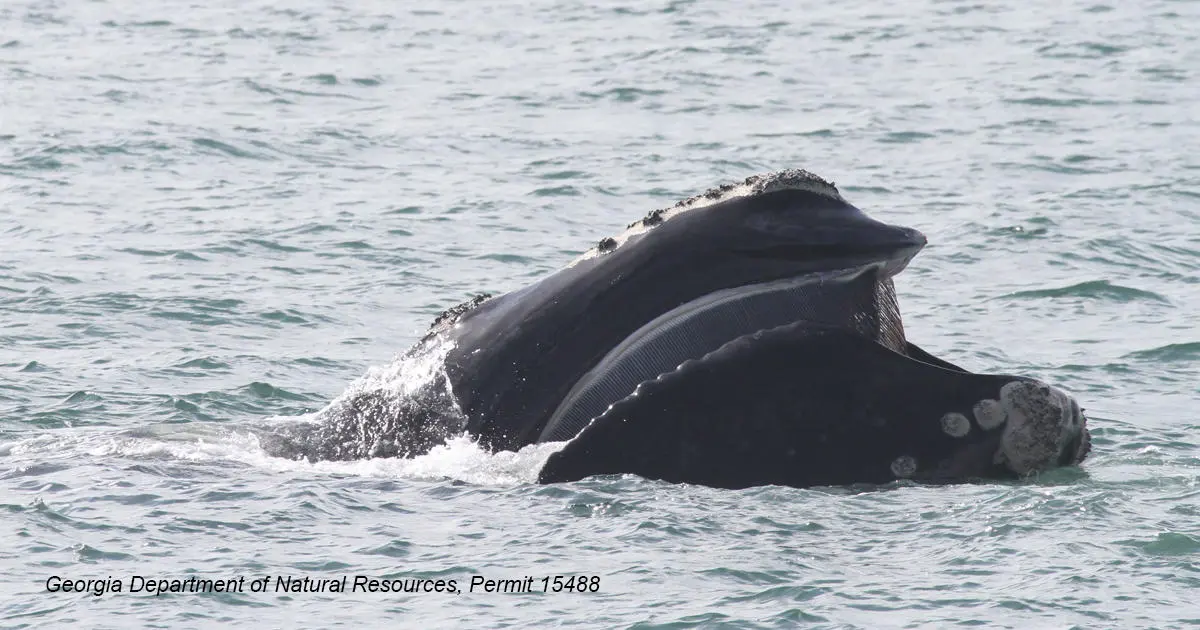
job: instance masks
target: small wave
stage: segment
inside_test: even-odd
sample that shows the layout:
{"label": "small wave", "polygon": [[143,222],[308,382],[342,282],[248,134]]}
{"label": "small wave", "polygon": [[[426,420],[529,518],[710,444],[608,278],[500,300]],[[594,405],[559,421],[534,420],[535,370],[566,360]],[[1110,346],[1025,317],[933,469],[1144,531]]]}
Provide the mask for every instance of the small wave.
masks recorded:
{"label": "small wave", "polygon": [[1159,294],[1149,291],[1112,284],[1107,281],[1102,280],[1085,282],[1065,287],[1015,292],[1006,295],[1001,298],[1068,298],[1073,297],[1080,298],[1103,299],[1124,303],[1140,300],[1146,300],[1169,304],[1169,300]]}
{"label": "small wave", "polygon": [[1200,359],[1200,342],[1191,342],[1165,345],[1160,347],[1137,351],[1127,354],[1123,358],[1163,362],[1187,362]]}
{"label": "small wave", "polygon": [[212,138],[201,138],[192,138],[192,144],[204,152],[209,153],[215,152],[238,158],[246,158],[260,160],[265,160],[272,159],[271,156],[241,148],[227,142],[223,142]]}

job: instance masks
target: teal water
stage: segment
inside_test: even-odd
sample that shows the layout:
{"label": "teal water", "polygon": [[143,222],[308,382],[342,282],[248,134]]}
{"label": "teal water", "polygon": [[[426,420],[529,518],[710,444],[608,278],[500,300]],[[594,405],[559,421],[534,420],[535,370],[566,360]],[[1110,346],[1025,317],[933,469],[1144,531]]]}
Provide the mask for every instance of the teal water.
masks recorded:
{"label": "teal water", "polygon": [[[860,628],[981,626],[991,628],[1185,628],[1200,623],[1200,102],[1200,3],[1184,1],[1026,3],[708,2],[441,2],[12,0],[0,7],[0,626],[17,628],[364,627]],[[462,439],[417,460],[305,464],[267,457],[251,429],[317,412],[363,375],[400,384],[405,374],[388,367],[441,310],[479,292],[506,292],[548,273],[648,211],[723,182],[793,166],[834,179],[848,199],[882,220],[921,228],[931,243],[896,282],[910,339],[971,370],[1023,373],[1069,388],[1088,411],[1096,443],[1087,463],[1024,482],[932,487],[716,490],[619,477],[542,488],[531,483],[545,450],[489,455]],[[280,576],[456,579],[464,593],[49,594],[49,576],[84,578]],[[465,593],[469,579],[600,575],[599,593]]]}

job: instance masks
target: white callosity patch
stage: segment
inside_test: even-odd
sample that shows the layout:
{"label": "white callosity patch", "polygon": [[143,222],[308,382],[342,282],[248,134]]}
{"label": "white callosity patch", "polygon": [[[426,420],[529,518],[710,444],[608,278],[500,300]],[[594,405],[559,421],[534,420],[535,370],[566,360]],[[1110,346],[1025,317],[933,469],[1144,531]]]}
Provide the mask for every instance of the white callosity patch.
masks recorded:
{"label": "white callosity patch", "polygon": [[980,427],[985,431],[993,429],[1003,424],[1006,418],[1004,409],[999,400],[989,399],[983,399],[974,405],[973,410],[973,414]]}
{"label": "white callosity patch", "polygon": [[968,418],[961,413],[951,412],[944,415],[940,420],[941,426],[944,432],[952,437],[964,437],[970,432],[971,424]]}
{"label": "white callosity patch", "polygon": [[899,478],[908,478],[914,475],[918,466],[916,459],[908,455],[902,455],[894,460],[890,466],[891,471]]}
{"label": "white callosity patch", "polygon": [[999,402],[1007,421],[995,459],[1020,475],[1030,474],[1054,465],[1068,437],[1068,429],[1072,424],[1070,399],[1066,394],[1045,384],[1028,381],[1013,381],[1002,388]]}
{"label": "white callosity patch", "polygon": [[631,224],[627,230],[613,237],[604,239],[600,245],[589,250],[571,264],[591,258],[619,247],[630,238],[648,231],[658,225],[686,212],[710,206],[736,198],[749,197],[785,190],[794,190],[810,192],[840,201],[844,201],[834,184],[808,171],[800,169],[789,169],[761,175],[754,175],[737,184],[726,184],[679,202],[671,207],[653,212],[644,219]]}

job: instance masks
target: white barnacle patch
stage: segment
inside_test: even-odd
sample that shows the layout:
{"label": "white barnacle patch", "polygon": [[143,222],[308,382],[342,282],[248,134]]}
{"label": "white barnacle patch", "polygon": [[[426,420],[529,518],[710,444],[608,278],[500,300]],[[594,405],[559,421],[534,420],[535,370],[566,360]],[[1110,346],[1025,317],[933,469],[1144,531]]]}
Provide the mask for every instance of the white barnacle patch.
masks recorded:
{"label": "white barnacle patch", "polygon": [[576,259],[571,265],[617,249],[632,237],[644,233],[682,213],[710,206],[740,197],[750,197],[783,190],[797,190],[811,192],[840,201],[844,200],[833,184],[810,172],[799,169],[789,169],[768,174],[751,176],[739,183],[723,185],[679,202],[670,208],[654,211],[644,219],[631,224],[624,232],[613,237],[608,237]]}
{"label": "white barnacle patch", "polygon": [[1064,393],[1041,383],[1026,381],[1015,381],[1005,385],[1001,390],[1000,405],[1008,419],[995,460],[1006,465],[1015,472],[1023,475],[1047,468],[1054,464],[1068,434],[1065,428],[1069,427],[1071,422],[1070,400]]}
{"label": "white barnacle patch", "polygon": [[955,412],[951,412],[943,415],[940,421],[942,429],[946,434],[952,437],[965,437],[970,431],[971,427],[971,423],[963,414]]}
{"label": "white barnacle patch", "polygon": [[986,431],[997,427],[1004,423],[1006,418],[1004,409],[999,400],[989,399],[984,399],[975,404],[972,411],[976,421],[982,429]]}
{"label": "white barnacle patch", "polygon": [[908,478],[915,474],[918,464],[914,457],[907,455],[903,455],[898,457],[891,463],[890,468],[891,472],[899,478]]}

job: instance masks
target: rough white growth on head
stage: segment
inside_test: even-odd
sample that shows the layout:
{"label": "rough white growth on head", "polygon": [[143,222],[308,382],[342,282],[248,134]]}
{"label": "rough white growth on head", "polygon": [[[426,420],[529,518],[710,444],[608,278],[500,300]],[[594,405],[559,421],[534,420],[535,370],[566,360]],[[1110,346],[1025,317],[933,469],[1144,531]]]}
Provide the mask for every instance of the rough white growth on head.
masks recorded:
{"label": "rough white growth on head", "polygon": [[723,185],[679,202],[669,208],[653,211],[643,219],[630,224],[627,230],[613,237],[603,239],[600,243],[583,254],[572,265],[620,247],[631,237],[648,231],[658,225],[686,212],[742,197],[750,197],[785,190],[795,190],[809,192],[840,201],[844,201],[834,184],[808,171],[800,169],[789,169],[761,175],[753,175],[739,183]]}
{"label": "rough white growth on head", "polygon": [[1069,436],[1069,430],[1072,426],[1070,399],[1063,392],[1044,384],[1026,381],[1015,381],[1005,385],[1001,390],[1000,404],[1008,421],[1001,439],[1001,444],[995,456],[997,463],[1003,463],[1016,473],[1025,475],[1054,466]]}
{"label": "rough white growth on head", "polygon": [[907,455],[902,455],[894,460],[890,466],[891,472],[900,478],[909,478],[916,472],[918,465],[914,457]]}
{"label": "rough white growth on head", "polygon": [[944,432],[952,437],[964,437],[971,431],[971,423],[963,414],[955,412],[951,412],[944,415],[940,420],[941,426]]}
{"label": "rough white growth on head", "polygon": [[999,426],[1005,422],[1005,413],[1003,408],[998,400],[990,399],[983,399],[974,405],[973,410],[973,414],[980,427],[986,431]]}

